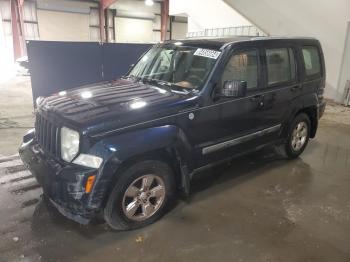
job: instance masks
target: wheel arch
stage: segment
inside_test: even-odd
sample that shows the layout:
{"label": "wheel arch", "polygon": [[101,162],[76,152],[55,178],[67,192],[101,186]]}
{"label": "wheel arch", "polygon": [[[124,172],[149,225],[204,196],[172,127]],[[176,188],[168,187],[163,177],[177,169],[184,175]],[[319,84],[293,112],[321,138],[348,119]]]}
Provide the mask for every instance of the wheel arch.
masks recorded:
{"label": "wheel arch", "polygon": [[[108,169],[114,172],[108,175],[104,175],[109,182],[107,187],[104,191],[102,203],[102,208],[106,203],[109,195],[118,179],[118,175],[136,162],[146,160],[155,160],[167,163],[172,169],[174,173],[177,190],[189,191],[188,187],[189,183],[189,170],[193,169],[192,148],[185,133],[181,129],[176,126],[164,126],[160,127],[154,127],[123,134],[115,137],[104,140],[104,144],[117,149],[110,158],[110,161],[107,163]],[[147,139],[136,139],[134,138],[147,137]],[[118,158],[118,162],[114,160]],[[152,142],[157,140],[157,143]],[[155,135],[157,139],[155,140]]]}
{"label": "wheel arch", "polygon": [[296,112],[293,119],[298,115],[302,113],[306,114],[309,118],[311,124],[310,131],[310,138],[314,138],[316,135],[317,129],[318,127],[317,106],[311,106],[303,108]]}
{"label": "wheel arch", "polygon": [[314,138],[316,135],[317,130],[318,126],[318,99],[317,95],[313,94],[309,93],[311,94],[304,95],[301,97],[294,98],[291,105],[291,111],[289,111],[282,133],[282,137],[287,137],[289,128],[293,121],[299,114],[304,113],[309,117],[311,125],[310,130],[310,138]]}

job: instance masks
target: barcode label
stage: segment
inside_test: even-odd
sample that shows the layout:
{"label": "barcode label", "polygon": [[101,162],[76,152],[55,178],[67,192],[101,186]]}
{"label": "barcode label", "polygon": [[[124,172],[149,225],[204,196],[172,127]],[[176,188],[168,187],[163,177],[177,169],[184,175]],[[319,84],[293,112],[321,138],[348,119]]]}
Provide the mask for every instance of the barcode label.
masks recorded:
{"label": "barcode label", "polygon": [[213,59],[217,59],[221,53],[221,52],[214,50],[198,48],[195,52],[194,55],[199,56],[205,57]]}

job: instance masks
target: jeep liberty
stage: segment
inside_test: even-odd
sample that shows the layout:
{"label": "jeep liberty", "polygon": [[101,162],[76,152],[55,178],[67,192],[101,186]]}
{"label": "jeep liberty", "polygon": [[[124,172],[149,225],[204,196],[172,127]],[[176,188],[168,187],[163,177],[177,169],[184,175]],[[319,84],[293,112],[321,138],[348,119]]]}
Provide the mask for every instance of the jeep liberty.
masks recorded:
{"label": "jeep liberty", "polygon": [[323,95],[325,86],[325,63],[320,43],[316,39],[308,38],[237,37],[224,39],[200,39],[169,41],[157,44],[144,54],[124,77],[113,81],[90,85],[59,92],[48,97],[39,97],[36,102],[36,117],[35,128],[27,133],[19,150],[21,158],[29,170],[35,175],[47,198],[63,215],[82,224],[86,224],[97,216],[102,215],[107,223],[114,229],[121,230],[135,229],[152,223],[162,216],[177,192],[189,193],[191,179],[195,173],[236,156],[270,145],[278,145],[288,158],[296,158],[303,152],[310,138],[315,137],[319,119],[325,110]]}

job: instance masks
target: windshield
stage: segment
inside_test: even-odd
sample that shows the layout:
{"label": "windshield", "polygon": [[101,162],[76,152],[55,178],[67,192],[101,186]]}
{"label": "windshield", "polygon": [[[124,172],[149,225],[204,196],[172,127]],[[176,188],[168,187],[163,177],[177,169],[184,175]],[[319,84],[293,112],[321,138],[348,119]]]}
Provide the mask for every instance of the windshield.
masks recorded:
{"label": "windshield", "polygon": [[219,51],[183,46],[155,46],[146,53],[129,73],[129,77],[135,77],[142,80],[150,80],[155,82],[159,82],[183,89],[196,89],[198,90],[202,88],[216,61],[220,53]]}

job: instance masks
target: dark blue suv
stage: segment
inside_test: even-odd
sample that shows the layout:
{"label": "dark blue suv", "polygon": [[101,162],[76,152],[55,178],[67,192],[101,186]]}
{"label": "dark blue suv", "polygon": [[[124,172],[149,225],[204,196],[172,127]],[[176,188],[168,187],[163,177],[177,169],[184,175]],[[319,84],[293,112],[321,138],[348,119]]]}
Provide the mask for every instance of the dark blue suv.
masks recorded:
{"label": "dark blue suv", "polygon": [[259,148],[273,144],[281,148],[287,157],[296,158],[303,152],[310,138],[315,137],[319,119],[326,108],[323,96],[325,84],[325,70],[323,54],[318,40],[308,38],[235,38],[170,41],[157,44],[141,57],[126,76],[114,81],[96,84],[65,91],[37,100],[36,122],[35,129],[26,134],[19,150],[21,158],[42,186],[46,196],[63,215],[84,224],[101,213],[112,228],[122,230],[133,229],[152,223],[163,215],[169,203],[179,191],[189,193],[190,181],[194,174],[205,168]]}

